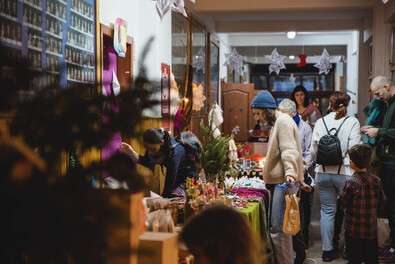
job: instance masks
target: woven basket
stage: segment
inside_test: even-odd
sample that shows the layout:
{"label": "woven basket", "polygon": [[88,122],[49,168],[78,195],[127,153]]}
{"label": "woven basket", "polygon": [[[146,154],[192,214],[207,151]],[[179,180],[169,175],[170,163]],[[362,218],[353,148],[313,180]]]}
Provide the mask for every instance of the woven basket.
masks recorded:
{"label": "woven basket", "polygon": [[178,210],[179,210],[178,206],[178,202],[176,201],[177,202],[173,202],[168,205],[167,208],[170,211],[171,215],[171,216],[173,220],[174,225],[177,225],[178,217]]}

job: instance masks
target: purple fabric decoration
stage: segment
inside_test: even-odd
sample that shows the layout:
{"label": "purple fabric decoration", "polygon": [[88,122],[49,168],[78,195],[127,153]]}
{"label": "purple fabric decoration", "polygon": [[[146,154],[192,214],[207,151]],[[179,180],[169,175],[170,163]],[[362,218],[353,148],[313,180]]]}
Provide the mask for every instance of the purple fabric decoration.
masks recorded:
{"label": "purple fabric decoration", "polygon": [[[112,89],[111,89],[113,78],[113,71],[117,73],[117,55],[113,47],[107,45],[103,47],[103,63],[104,61],[103,70],[103,85],[108,95],[112,95]],[[103,147],[102,153],[102,157],[103,161],[107,160],[113,155],[114,155],[119,147],[122,140],[121,133],[117,132],[113,134],[111,141],[109,140],[108,144]],[[119,112],[118,106],[110,105],[106,105],[110,110],[115,112]],[[103,118],[103,122],[108,122],[108,116],[104,115]],[[103,178],[110,176],[108,172],[103,172]]]}
{"label": "purple fabric decoration", "polygon": [[268,213],[269,205],[269,192],[265,189],[260,189],[244,187],[239,187],[241,188],[235,188],[230,192],[232,192],[238,195],[249,195],[253,196],[262,197],[265,203],[266,210]]}

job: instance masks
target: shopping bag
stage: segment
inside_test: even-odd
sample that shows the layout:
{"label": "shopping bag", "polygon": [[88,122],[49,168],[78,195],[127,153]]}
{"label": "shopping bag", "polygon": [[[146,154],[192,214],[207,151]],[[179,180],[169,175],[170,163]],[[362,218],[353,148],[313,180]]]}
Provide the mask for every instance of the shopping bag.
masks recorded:
{"label": "shopping bag", "polygon": [[291,194],[289,195],[285,195],[286,203],[286,209],[284,214],[283,227],[283,233],[285,234],[292,235],[296,235],[300,229],[300,221],[299,206],[299,202],[300,198],[295,195],[297,194]]}

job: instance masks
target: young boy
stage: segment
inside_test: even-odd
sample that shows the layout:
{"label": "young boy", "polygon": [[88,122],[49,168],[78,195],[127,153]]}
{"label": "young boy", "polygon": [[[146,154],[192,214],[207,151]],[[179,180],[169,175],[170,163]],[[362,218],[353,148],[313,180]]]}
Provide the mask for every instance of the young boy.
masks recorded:
{"label": "young boy", "polygon": [[384,210],[384,203],[385,199],[380,179],[367,171],[371,155],[371,149],[369,145],[365,144],[358,144],[349,149],[350,164],[355,173],[346,180],[344,184],[344,188],[339,198],[339,207],[342,209],[346,208],[345,229],[345,235],[346,251],[348,259],[351,264],[364,262],[368,264],[373,263],[378,263],[378,238],[377,215],[377,210]]}

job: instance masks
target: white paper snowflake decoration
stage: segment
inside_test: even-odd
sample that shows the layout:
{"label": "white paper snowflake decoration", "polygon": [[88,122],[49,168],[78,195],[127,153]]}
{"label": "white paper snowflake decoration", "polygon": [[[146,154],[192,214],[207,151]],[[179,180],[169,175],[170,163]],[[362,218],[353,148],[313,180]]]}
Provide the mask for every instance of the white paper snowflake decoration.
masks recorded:
{"label": "white paper snowflake decoration", "polygon": [[295,81],[296,79],[293,74],[292,72],[291,75],[289,79],[290,80],[290,84],[292,85],[296,85]]}
{"label": "white paper snowflake decoration", "polygon": [[225,54],[226,62],[225,60],[224,66],[228,66],[231,71],[233,70],[240,71],[242,70],[243,64],[243,57],[237,53],[236,49],[233,49],[232,53]]}
{"label": "white paper snowflake decoration", "polygon": [[170,9],[172,6],[173,0],[157,0],[156,3],[156,9],[161,19],[162,21],[162,19]]}
{"label": "white paper snowflake decoration", "polygon": [[184,0],[172,0],[172,10],[176,12],[178,12],[182,14],[186,17],[187,17],[187,14],[185,10],[185,5]]}
{"label": "white paper snowflake decoration", "polygon": [[325,75],[327,75],[332,67],[332,65],[331,64],[334,58],[333,56],[329,56],[329,55],[326,49],[324,47],[324,49],[321,56],[316,56],[317,62],[314,66],[315,67],[319,69],[319,74],[325,73]]}
{"label": "white paper snowflake decoration", "polygon": [[271,55],[265,55],[266,60],[270,62],[271,63],[269,66],[269,74],[273,73],[271,72],[276,72],[277,76],[278,75],[281,69],[286,69],[286,68],[283,61],[286,57],[287,56],[279,55],[279,53],[277,51],[276,47],[272,52]]}
{"label": "white paper snowflake decoration", "polygon": [[197,71],[202,70],[204,74],[205,72],[205,55],[202,48],[201,48],[198,53],[194,56],[193,61],[193,66],[196,70],[196,72],[199,72]]}
{"label": "white paper snowflake decoration", "polygon": [[240,133],[240,128],[237,124],[232,130],[232,133],[236,135],[236,133],[237,135],[239,131]]}

